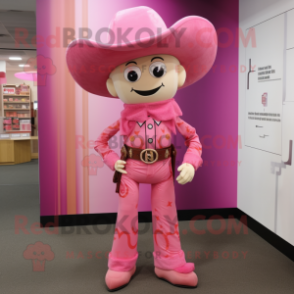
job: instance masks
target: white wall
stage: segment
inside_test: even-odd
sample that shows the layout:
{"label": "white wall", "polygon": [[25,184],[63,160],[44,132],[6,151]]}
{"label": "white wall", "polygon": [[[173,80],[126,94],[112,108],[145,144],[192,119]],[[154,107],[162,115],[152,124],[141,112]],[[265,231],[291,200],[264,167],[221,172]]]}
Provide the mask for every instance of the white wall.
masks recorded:
{"label": "white wall", "polygon": [[0,72],[6,72],[6,62],[4,61],[0,61]]}
{"label": "white wall", "polygon": [[[292,167],[281,164],[283,159],[281,155],[277,155],[249,147],[245,147],[243,143],[243,148],[239,152],[238,159],[243,164],[239,167],[238,174],[238,208],[246,213],[293,245],[294,245],[294,231],[293,227],[294,219],[294,192],[293,185],[288,184],[294,181],[294,161]],[[257,24],[294,8],[294,0],[239,0],[239,26],[245,34],[246,29]],[[245,100],[245,96],[247,85],[247,71],[243,73],[239,70],[239,131],[244,143],[245,133],[246,109]],[[247,65],[245,59],[245,49],[243,43],[239,40],[239,65]],[[272,168],[275,164],[278,167]]]}

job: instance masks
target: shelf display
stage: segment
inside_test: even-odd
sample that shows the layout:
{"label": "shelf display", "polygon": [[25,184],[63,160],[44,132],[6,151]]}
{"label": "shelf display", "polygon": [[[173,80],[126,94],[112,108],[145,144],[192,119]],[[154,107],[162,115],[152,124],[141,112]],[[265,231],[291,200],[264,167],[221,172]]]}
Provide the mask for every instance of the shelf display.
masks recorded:
{"label": "shelf display", "polygon": [[20,120],[20,124],[18,124],[18,128],[19,127],[21,131],[30,131],[31,129],[31,124],[30,120]]}
{"label": "shelf display", "polygon": [[10,118],[5,118],[3,121],[3,129],[6,131],[8,131],[12,129],[12,119]]}
{"label": "shelf display", "polygon": [[2,116],[4,117],[3,124],[3,128],[5,132],[9,132],[20,131],[20,132],[27,131],[31,131],[31,104],[30,89],[29,85],[21,84],[22,85],[2,84],[3,89],[2,93],[3,93],[1,101],[2,101]]}
{"label": "shelf display", "polygon": [[13,87],[3,87],[3,94],[15,94],[15,88]]}

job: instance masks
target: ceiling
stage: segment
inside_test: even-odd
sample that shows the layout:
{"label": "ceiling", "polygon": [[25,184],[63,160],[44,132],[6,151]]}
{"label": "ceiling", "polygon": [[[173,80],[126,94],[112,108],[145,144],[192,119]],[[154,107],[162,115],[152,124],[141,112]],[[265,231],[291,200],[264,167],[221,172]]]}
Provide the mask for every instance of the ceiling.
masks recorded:
{"label": "ceiling", "polygon": [[[21,64],[26,64],[29,58],[36,57],[36,52],[35,50],[31,51],[27,50],[0,50],[0,61],[6,61],[6,71],[23,71],[24,68],[18,66]],[[23,59],[21,60],[16,60],[18,61],[10,60],[9,61],[9,57],[20,57]]]}
{"label": "ceiling", "polygon": [[1,0],[1,9],[4,10],[13,10],[30,11],[36,11],[36,0]]}
{"label": "ceiling", "polygon": [[[36,16],[35,12],[36,8],[36,0],[1,0],[0,11],[0,61],[6,61],[6,71],[12,71],[23,70],[23,68],[19,67],[19,64],[25,64],[28,59],[36,56],[36,50],[34,44],[32,43],[32,39],[36,34]],[[26,40],[28,45],[27,47],[21,43],[18,46],[17,42],[16,28],[20,28],[28,34]],[[21,57],[23,60],[17,61],[8,60],[9,58],[14,56]]]}

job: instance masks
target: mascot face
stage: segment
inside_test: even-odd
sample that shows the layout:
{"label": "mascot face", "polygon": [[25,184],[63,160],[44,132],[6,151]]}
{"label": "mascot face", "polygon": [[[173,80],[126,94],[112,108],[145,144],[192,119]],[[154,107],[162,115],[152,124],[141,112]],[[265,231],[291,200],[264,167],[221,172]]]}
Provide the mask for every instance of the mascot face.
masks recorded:
{"label": "mascot face", "polygon": [[177,58],[170,55],[151,55],[131,60],[115,68],[111,73],[107,82],[107,88],[110,94],[115,97],[119,97],[125,104],[135,104],[161,101],[173,98],[180,87],[184,84],[186,77],[186,72],[183,66],[181,66]]}

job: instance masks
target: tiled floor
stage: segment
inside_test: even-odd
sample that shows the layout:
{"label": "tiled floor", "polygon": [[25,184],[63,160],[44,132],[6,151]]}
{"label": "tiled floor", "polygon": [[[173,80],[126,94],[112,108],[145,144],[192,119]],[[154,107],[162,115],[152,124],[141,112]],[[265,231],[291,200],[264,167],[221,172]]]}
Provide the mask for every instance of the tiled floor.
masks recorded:
{"label": "tiled floor", "polygon": [[[111,246],[114,229],[113,225],[57,228],[54,233],[39,229],[33,224],[39,221],[39,205],[38,160],[33,162],[16,166],[0,166],[0,293],[9,294],[60,293],[64,294],[99,293],[107,293],[103,278],[107,269],[107,254]],[[199,279],[199,285],[197,289],[186,289],[174,287],[167,283],[156,278],[153,271],[153,261],[151,257],[153,247],[150,223],[141,223],[140,228],[145,232],[139,235],[138,249],[140,253],[137,265],[137,271],[130,285],[117,293],[169,293],[230,294],[255,293],[262,294],[293,293],[294,285],[294,263],[250,230],[244,232],[228,234],[227,230],[220,235],[213,234],[207,225],[207,221],[197,221],[197,228],[205,230],[205,234],[200,235],[192,232],[188,222],[179,222],[183,249],[186,253],[187,260],[195,262],[196,269]],[[33,251],[27,246],[35,244],[38,241],[47,259],[44,263],[33,262]]]}

